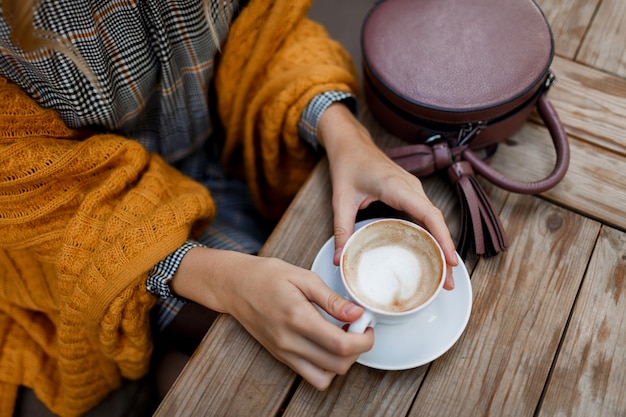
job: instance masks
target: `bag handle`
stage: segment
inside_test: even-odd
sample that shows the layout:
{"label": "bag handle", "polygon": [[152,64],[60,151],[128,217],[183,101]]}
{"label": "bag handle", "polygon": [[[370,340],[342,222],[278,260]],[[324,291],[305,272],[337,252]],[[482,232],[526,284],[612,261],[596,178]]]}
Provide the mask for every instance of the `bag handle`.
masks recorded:
{"label": "bag handle", "polygon": [[502,224],[489,199],[474,176],[476,171],[496,185],[510,191],[525,194],[540,193],[556,185],[564,176],[568,168],[570,152],[567,136],[555,110],[543,93],[539,96],[536,106],[539,114],[550,133],[555,148],[557,161],[553,170],[546,178],[533,182],[521,182],[508,179],[490,167],[487,162],[478,157],[467,145],[457,146],[450,148],[447,142],[441,142],[433,145],[419,144],[403,146],[386,150],[386,154],[399,165],[409,172],[419,177],[429,175],[436,171],[447,169],[448,176],[456,188],[461,204],[461,233],[459,237],[458,248],[463,258],[473,246],[478,255],[493,256],[507,249],[508,244]]}
{"label": "bag handle", "polygon": [[471,164],[475,171],[496,185],[504,189],[521,194],[536,194],[547,190],[553,187],[563,178],[567,171],[570,157],[570,153],[568,139],[564,129],[553,106],[547,99],[546,94],[542,94],[539,98],[536,105],[539,114],[547,128],[551,136],[556,153],[556,163],[551,173],[544,179],[533,182],[522,182],[509,179],[504,176],[492,168],[469,148],[467,148],[461,153],[462,159],[466,160]]}
{"label": "bag handle", "polygon": [[507,178],[492,168],[473,151],[467,146],[449,148],[445,142],[431,146],[423,144],[408,145],[386,150],[385,153],[403,168],[417,176],[426,176],[437,170],[446,168],[460,160],[468,161],[475,171],[496,185],[506,190],[522,194],[534,194],[543,192],[553,187],[563,178],[567,171],[570,157],[568,138],[555,110],[544,93],[539,96],[536,105],[539,114],[547,128],[551,136],[556,153],[556,163],[551,173],[543,179],[535,182],[522,182]]}

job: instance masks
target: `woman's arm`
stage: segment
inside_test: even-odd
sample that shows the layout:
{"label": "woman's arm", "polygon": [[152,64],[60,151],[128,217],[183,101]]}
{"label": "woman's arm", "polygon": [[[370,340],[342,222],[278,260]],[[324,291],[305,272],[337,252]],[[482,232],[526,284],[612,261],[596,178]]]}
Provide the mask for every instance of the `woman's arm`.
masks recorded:
{"label": "woman's arm", "polygon": [[343,298],[328,287],[312,272],[292,265],[278,259],[253,256],[236,252],[197,247],[190,250],[184,258],[171,283],[173,291],[179,295],[199,303],[214,310],[230,314],[275,357],[289,366],[318,389],[326,389],[336,375],[345,373],[361,353],[371,349],[373,342],[373,333],[370,329],[364,334],[350,334],[324,319],[311,303],[315,303],[340,321],[352,322],[362,314],[362,309]]}

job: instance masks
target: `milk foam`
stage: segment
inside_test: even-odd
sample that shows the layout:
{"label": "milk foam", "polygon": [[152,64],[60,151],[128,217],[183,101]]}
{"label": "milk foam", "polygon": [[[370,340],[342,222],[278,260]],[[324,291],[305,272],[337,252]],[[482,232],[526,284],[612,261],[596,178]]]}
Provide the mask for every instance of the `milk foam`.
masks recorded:
{"label": "milk foam", "polygon": [[357,268],[357,279],[355,285],[360,297],[366,299],[375,304],[384,306],[397,305],[413,298],[420,285],[422,270],[419,259],[412,252],[401,246],[379,246],[368,250],[360,256]]}
{"label": "milk foam", "polygon": [[430,236],[420,230],[395,221],[382,221],[369,224],[358,231],[351,237],[341,258],[341,266],[346,283],[353,295],[365,305],[389,312],[401,312],[410,310],[423,304],[435,295],[440,287],[444,265],[442,256],[439,249]]}

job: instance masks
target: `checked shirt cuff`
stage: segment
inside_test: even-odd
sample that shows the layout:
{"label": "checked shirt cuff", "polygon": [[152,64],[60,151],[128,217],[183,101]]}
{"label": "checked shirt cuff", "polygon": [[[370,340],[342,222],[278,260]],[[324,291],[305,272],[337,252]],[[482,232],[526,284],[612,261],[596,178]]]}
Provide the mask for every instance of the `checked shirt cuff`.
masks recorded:
{"label": "checked shirt cuff", "polygon": [[203,245],[191,240],[187,240],[182,246],[153,267],[149,273],[146,285],[146,290],[164,299],[171,298],[173,297],[178,298],[170,291],[169,283],[175,274],[185,254],[191,249]]}
{"label": "checked shirt cuff", "polygon": [[319,121],[324,111],[332,104],[336,102],[341,102],[347,105],[350,110],[356,115],[357,111],[357,102],[355,97],[351,94],[339,91],[330,91],[319,94],[313,98],[302,112],[298,126],[298,130],[300,137],[313,147],[316,152],[321,152],[321,147],[317,139],[317,129]]}

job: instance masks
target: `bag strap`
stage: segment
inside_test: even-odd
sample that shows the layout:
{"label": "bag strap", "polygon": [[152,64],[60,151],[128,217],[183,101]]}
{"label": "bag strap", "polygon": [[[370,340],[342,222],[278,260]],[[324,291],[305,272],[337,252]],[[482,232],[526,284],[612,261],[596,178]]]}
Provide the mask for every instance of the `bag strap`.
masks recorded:
{"label": "bag strap", "polygon": [[553,187],[563,178],[567,171],[570,157],[568,138],[555,110],[544,93],[538,99],[536,106],[539,114],[547,128],[551,136],[556,153],[556,163],[551,173],[543,179],[535,182],[522,182],[507,178],[489,166],[487,162],[482,159],[467,145],[449,148],[446,143],[440,143],[433,145],[420,144],[403,146],[389,149],[384,152],[399,165],[408,171],[419,177],[429,175],[438,170],[447,168],[458,160],[467,160],[475,171],[496,185],[506,190],[523,194],[531,194],[540,193]]}
{"label": "bag strap", "polygon": [[556,153],[556,163],[552,171],[548,176],[541,180],[533,182],[522,182],[509,179],[493,169],[469,148],[464,149],[462,153],[462,158],[470,163],[475,171],[496,185],[506,190],[522,194],[535,194],[543,192],[553,187],[561,181],[567,171],[570,158],[570,152],[567,136],[563,127],[554,108],[548,100],[544,93],[539,98],[536,106],[539,114],[547,128],[551,136]]}
{"label": "bag strap", "polygon": [[481,159],[466,145],[451,147],[445,142],[437,143],[433,145],[420,144],[403,146],[386,150],[386,154],[400,166],[418,177],[430,175],[436,171],[446,169],[449,177],[456,189],[461,203],[461,231],[458,244],[460,256],[465,257],[473,245],[478,255],[492,256],[506,249],[508,245],[502,224],[488,197],[475,177],[475,171],[496,185],[513,192],[529,194],[542,192],[556,185],[566,173],[569,163],[569,146],[566,134],[556,112],[544,93],[539,97],[536,105],[539,114],[550,133],[556,153],[557,159],[554,169],[545,179],[534,182],[521,182],[508,179],[490,167],[487,161]]}

